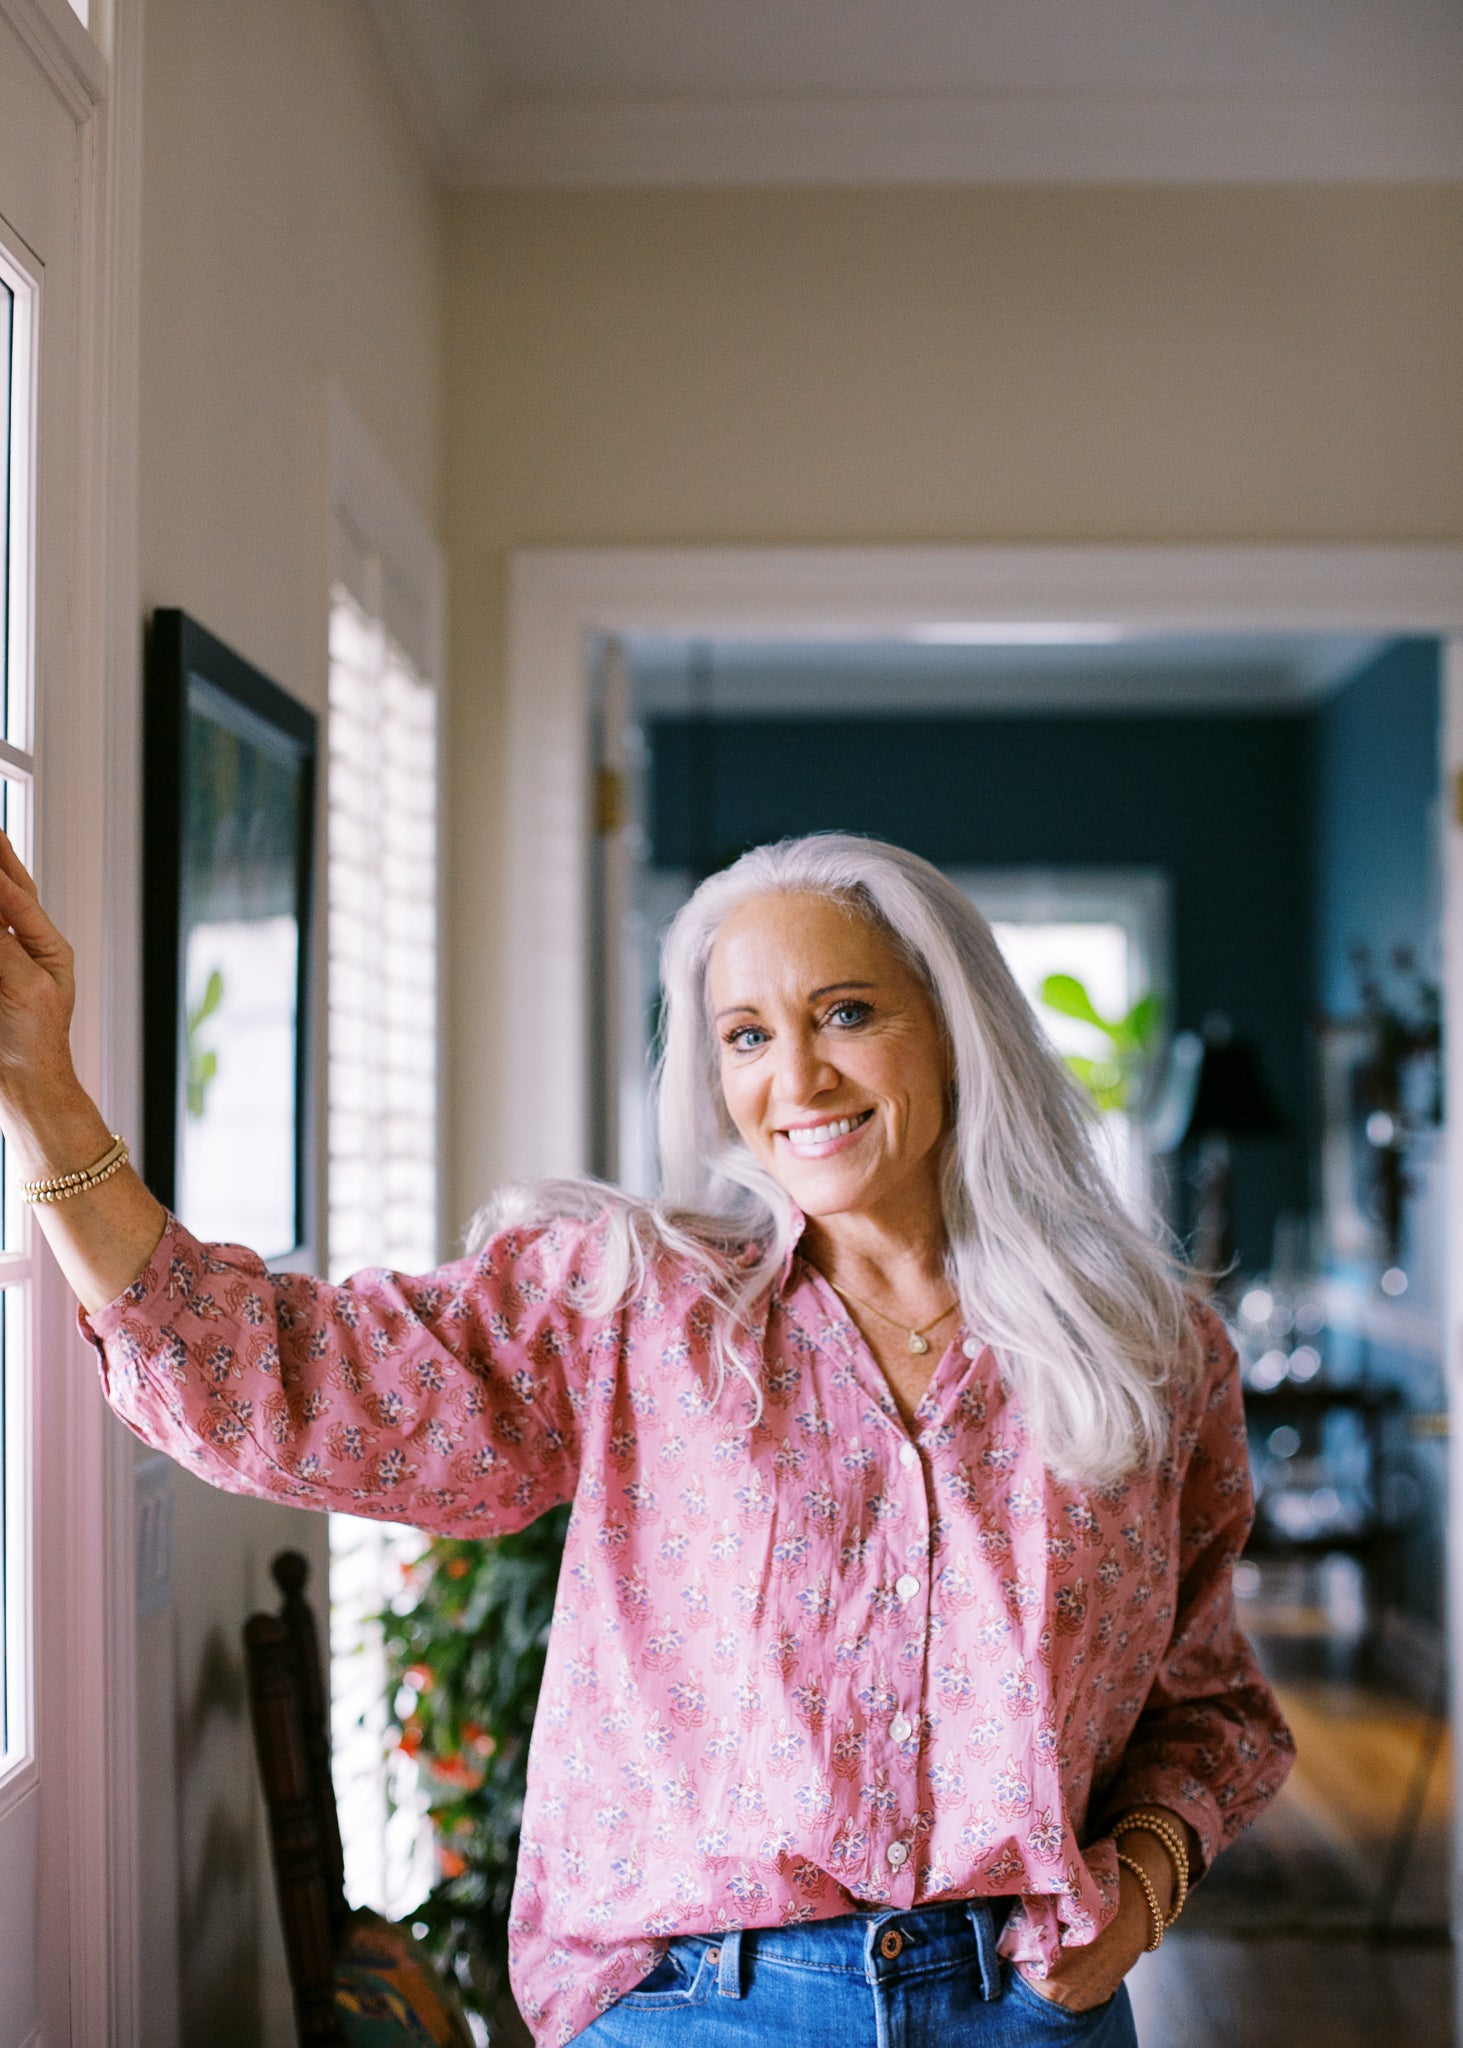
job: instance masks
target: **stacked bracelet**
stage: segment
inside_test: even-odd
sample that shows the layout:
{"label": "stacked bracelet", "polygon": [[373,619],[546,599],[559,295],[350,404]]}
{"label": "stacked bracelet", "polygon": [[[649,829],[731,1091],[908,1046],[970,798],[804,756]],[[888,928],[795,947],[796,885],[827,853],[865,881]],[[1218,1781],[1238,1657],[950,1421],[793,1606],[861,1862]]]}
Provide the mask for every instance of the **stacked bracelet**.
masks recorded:
{"label": "stacked bracelet", "polygon": [[1145,1952],[1152,1952],[1158,1948],[1162,1940],[1166,1925],[1159,1903],[1156,1890],[1149,1875],[1135,1859],[1119,1849],[1116,1858],[1119,1865],[1128,1870],[1136,1877],[1142,1889],[1149,1909],[1152,1925],[1151,1937],[1145,1945]]}
{"label": "stacked bracelet", "polygon": [[113,1134],[111,1147],[90,1167],[63,1174],[21,1182],[20,1191],[25,1201],[32,1204],[48,1204],[60,1202],[89,1191],[103,1183],[128,1163],[129,1151],[126,1141],[119,1135]]}
{"label": "stacked bracelet", "polygon": [[1183,1910],[1189,1887],[1189,1866],[1188,1847],[1177,1827],[1163,1815],[1142,1809],[1137,1809],[1122,1816],[1109,1831],[1116,1842],[1127,1832],[1142,1831],[1152,1835],[1161,1842],[1174,1869],[1175,1893],[1173,1904],[1164,1924],[1165,1928],[1172,1926]]}

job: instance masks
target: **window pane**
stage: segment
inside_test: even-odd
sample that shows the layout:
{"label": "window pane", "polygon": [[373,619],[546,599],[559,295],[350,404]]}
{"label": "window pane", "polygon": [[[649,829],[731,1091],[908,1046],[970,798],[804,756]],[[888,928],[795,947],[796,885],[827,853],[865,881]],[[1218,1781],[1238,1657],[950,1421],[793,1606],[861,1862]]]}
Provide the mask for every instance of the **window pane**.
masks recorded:
{"label": "window pane", "polygon": [[11,721],[9,716],[10,606],[11,437],[13,358],[14,294],[0,278],[0,703],[6,707],[5,737],[11,738]]}
{"label": "window pane", "polygon": [[[9,1253],[22,1251],[25,1213],[18,1191],[18,1177],[10,1149],[0,1136],[0,1250]],[[0,776],[0,825],[25,861],[30,855],[29,785],[23,780]]]}
{"label": "window pane", "polygon": [[0,1290],[0,1769],[10,1766],[23,1753],[26,1739],[25,1682],[27,1533],[23,1518],[26,1500],[25,1471],[26,1446],[24,1389],[20,1378],[24,1355],[24,1291],[17,1286]]}

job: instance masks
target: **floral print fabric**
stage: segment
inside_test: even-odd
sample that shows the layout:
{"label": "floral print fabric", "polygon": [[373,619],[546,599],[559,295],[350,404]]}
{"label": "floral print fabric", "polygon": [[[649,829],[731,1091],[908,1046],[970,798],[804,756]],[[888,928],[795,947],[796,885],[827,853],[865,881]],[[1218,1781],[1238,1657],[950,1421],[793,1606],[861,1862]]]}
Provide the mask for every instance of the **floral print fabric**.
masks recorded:
{"label": "floral print fabric", "polygon": [[1021,1894],[1001,1941],[1007,1955],[1039,1964],[1093,1937],[1116,1910],[1117,1870],[1102,1818],[1139,1801],[1161,1802],[1190,1821],[1208,1862],[1274,1795],[1292,1754],[1289,1735],[1234,1618],[1230,1575],[1253,1513],[1237,1363],[1219,1320],[1198,1310],[1204,1371],[1175,1401],[1169,1450],[1155,1470],[1103,1489],[1060,1484],[1047,1473],[979,1335],[962,1328],[936,1367],[907,1433],[879,1366],[824,1280],[793,1254],[759,1333],[763,1416],[738,1375],[712,1400],[706,1300],[693,1274],[662,1257],[634,1301],[598,1317],[566,1304],[597,1268],[595,1228],[566,1222],[499,1233],[480,1252],[419,1279],[370,1270],[339,1286],[269,1271],[240,1247],[200,1244],[172,1219],[146,1272],[90,1324],[109,1401],[138,1434],[214,1485],[285,1502],[400,1520],[463,1538],[509,1533],[560,1501],[574,1501],[533,1741],[510,1934],[514,1991],[540,2048],[568,2042],[655,1966],[674,1935],[829,1918],[865,1901],[906,1908],[963,1896]]}

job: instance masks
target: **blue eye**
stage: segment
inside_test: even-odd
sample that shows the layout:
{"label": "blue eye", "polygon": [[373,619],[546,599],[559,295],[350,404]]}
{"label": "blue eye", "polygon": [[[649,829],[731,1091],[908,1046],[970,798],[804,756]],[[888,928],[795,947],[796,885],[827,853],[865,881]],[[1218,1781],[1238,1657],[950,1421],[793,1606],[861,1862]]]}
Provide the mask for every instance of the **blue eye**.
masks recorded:
{"label": "blue eye", "polygon": [[748,1025],[736,1028],[725,1035],[723,1042],[731,1049],[744,1052],[758,1049],[757,1045],[747,1043],[747,1039],[755,1039],[761,1042],[766,1042],[767,1034],[761,1027]]}
{"label": "blue eye", "polygon": [[828,1021],[835,1023],[839,1029],[853,1028],[865,1021],[870,1013],[870,1004],[855,1000],[847,1000],[834,1005],[828,1014]]}

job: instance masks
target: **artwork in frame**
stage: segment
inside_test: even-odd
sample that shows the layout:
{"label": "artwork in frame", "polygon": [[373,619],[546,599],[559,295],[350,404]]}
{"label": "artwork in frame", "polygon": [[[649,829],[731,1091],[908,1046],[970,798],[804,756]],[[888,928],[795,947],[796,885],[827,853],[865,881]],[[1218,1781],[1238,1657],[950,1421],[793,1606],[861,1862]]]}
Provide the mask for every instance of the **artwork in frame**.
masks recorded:
{"label": "artwork in frame", "polygon": [[146,665],[144,824],[144,1172],[152,1191],[200,1238],[245,1243],[266,1258],[287,1258],[306,1244],[306,1117],[308,1097],[308,972],[317,749],[316,716],[180,610],[160,609],[151,616]]}

